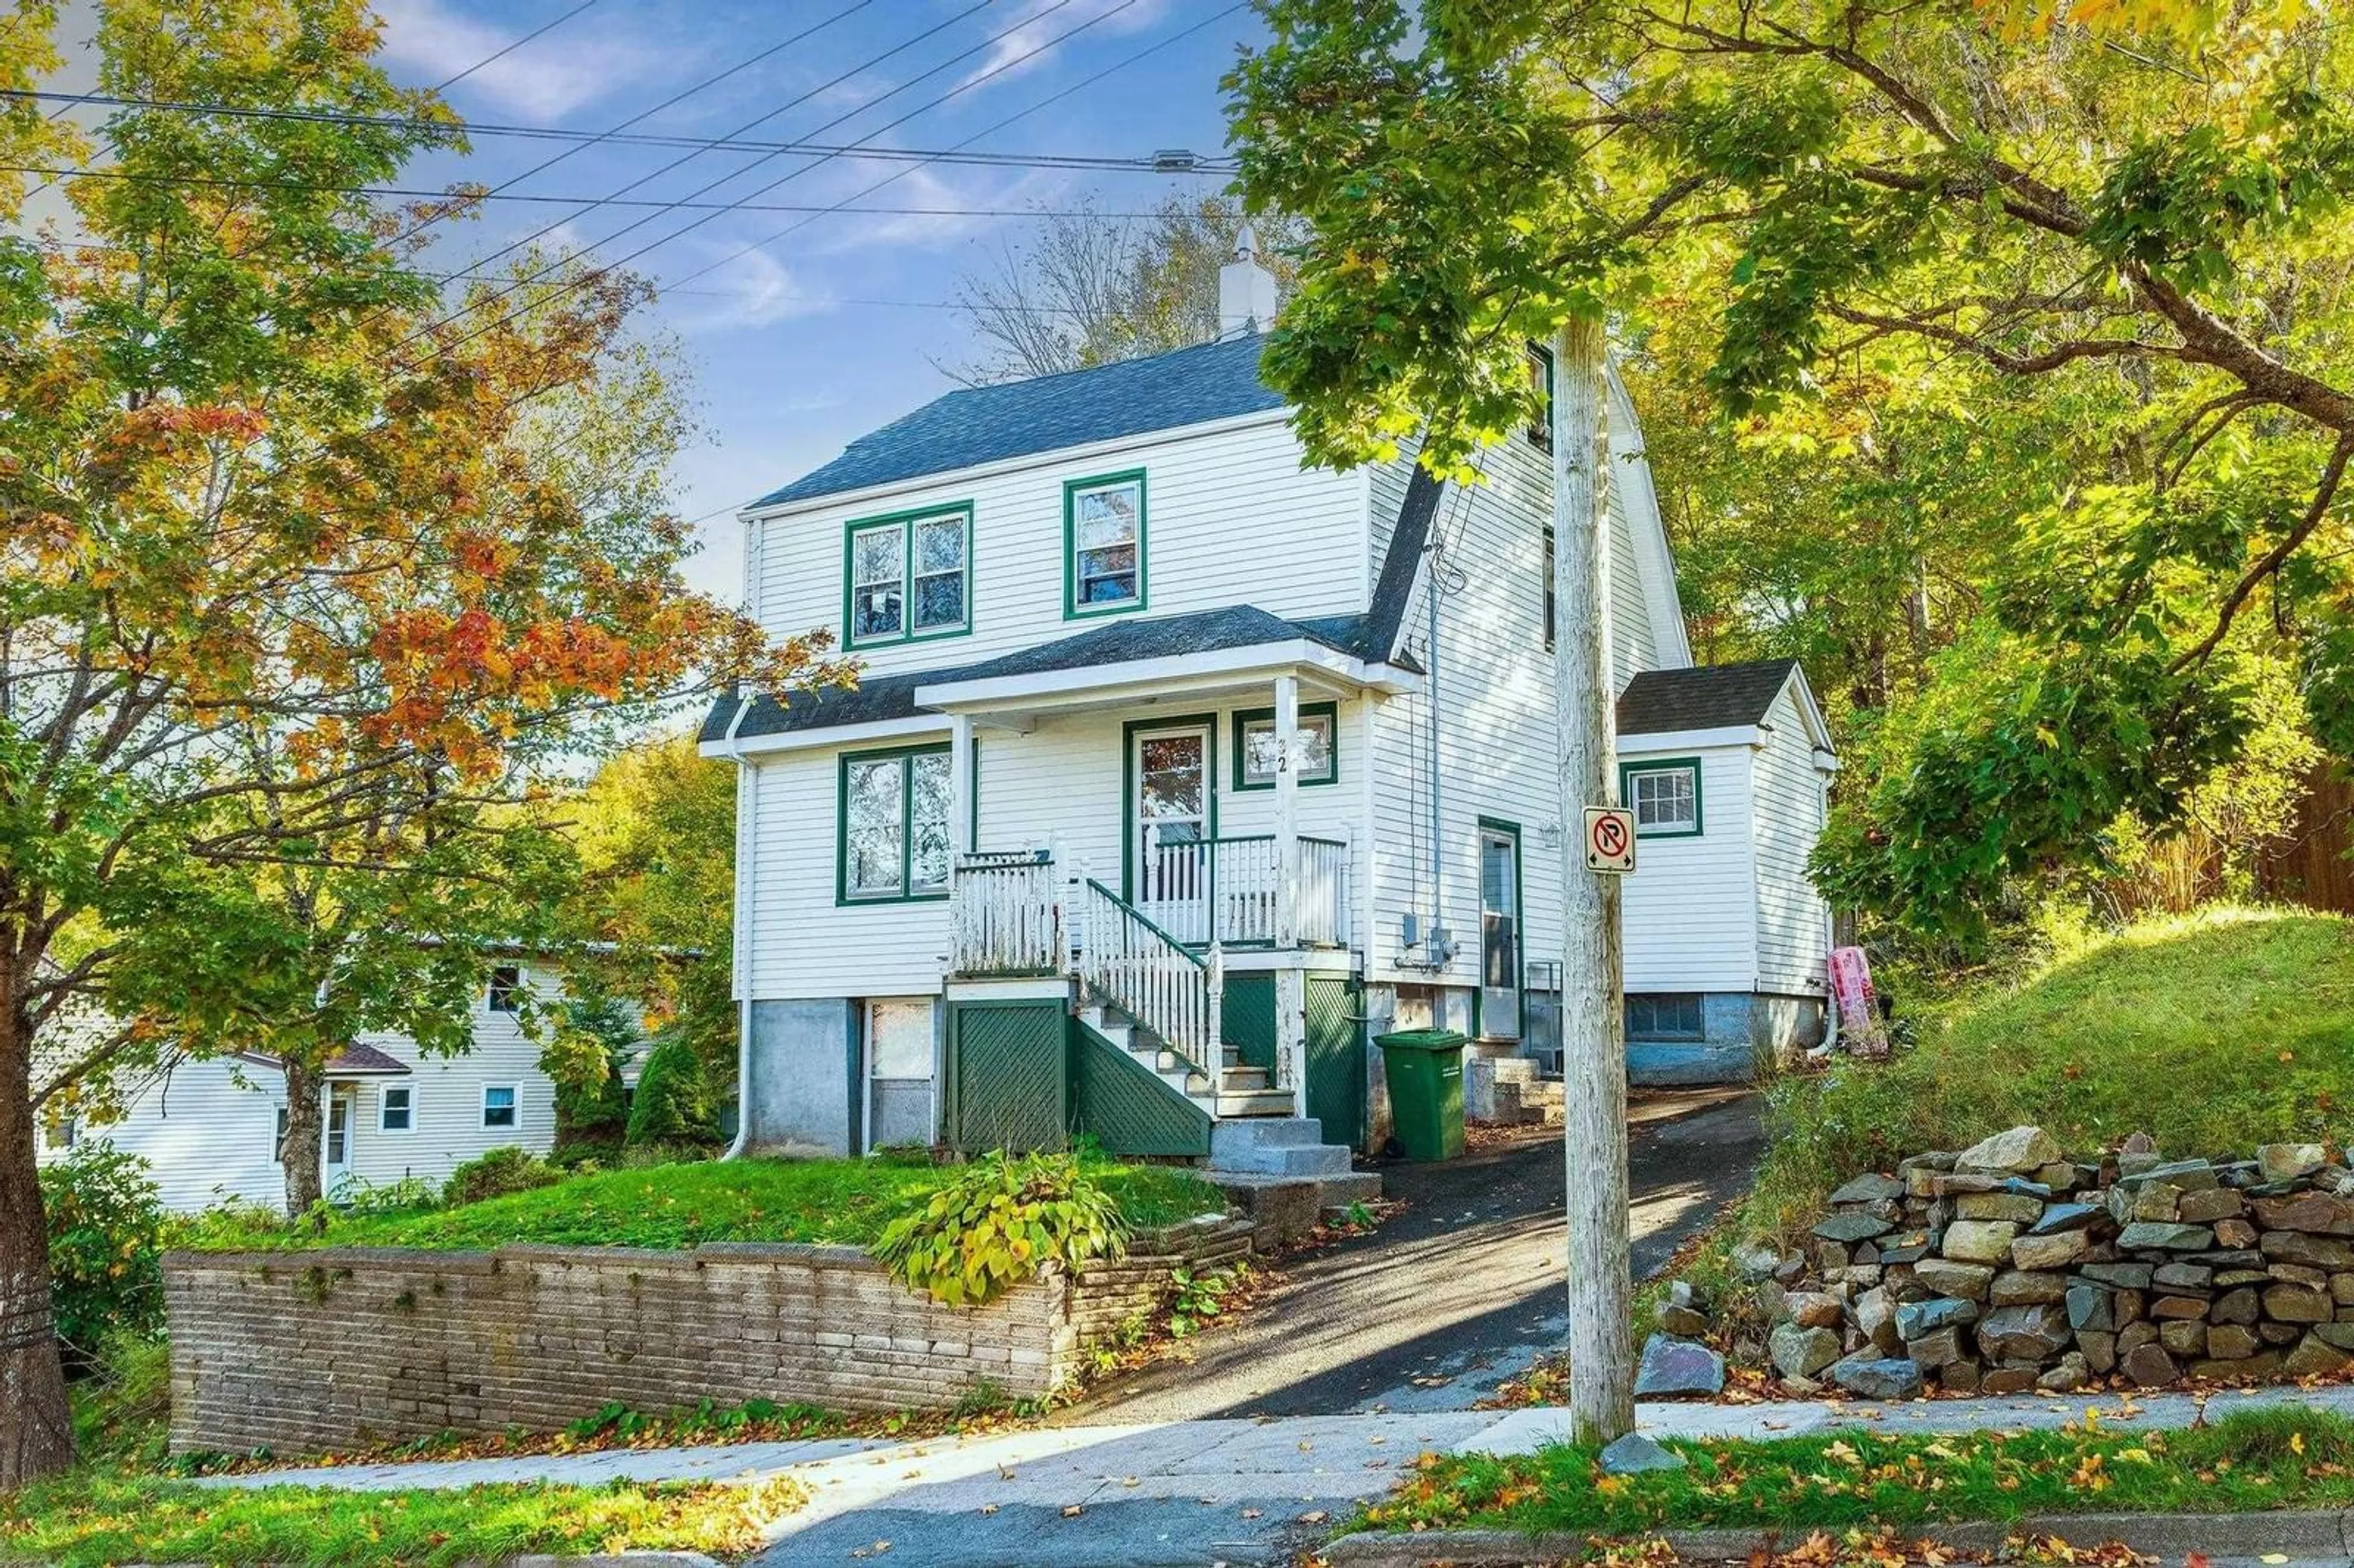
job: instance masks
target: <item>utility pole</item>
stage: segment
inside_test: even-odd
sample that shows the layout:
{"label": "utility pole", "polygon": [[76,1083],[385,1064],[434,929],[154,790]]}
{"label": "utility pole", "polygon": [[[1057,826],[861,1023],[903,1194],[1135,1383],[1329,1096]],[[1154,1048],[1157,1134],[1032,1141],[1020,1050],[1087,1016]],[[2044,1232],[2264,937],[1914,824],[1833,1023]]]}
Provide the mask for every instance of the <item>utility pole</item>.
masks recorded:
{"label": "utility pole", "polygon": [[1610,652],[1609,533],[1605,498],[1604,334],[1600,322],[1572,321],[1555,334],[1552,429],[1556,604],[1555,680],[1564,913],[1562,1028],[1565,1144],[1571,1439],[1579,1444],[1604,1445],[1633,1430],[1633,1350],[1619,877],[1588,870],[1582,828],[1585,806],[1617,804],[1615,713]]}

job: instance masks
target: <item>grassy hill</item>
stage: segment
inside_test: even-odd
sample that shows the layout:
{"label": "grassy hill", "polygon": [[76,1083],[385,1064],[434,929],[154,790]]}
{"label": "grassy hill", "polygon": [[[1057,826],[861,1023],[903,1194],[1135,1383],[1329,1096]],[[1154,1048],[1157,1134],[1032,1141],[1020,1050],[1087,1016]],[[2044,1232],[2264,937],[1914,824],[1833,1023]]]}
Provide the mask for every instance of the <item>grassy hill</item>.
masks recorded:
{"label": "grassy hill", "polygon": [[1774,1146],[1763,1185],[1769,1206],[1787,1211],[1842,1178],[1918,1150],[1960,1149],[1990,1132],[2027,1122],[2043,1126],[2076,1156],[2091,1155],[2137,1129],[2150,1132],[2166,1152],[2243,1155],[2263,1141],[2344,1137],[2354,1119],[2354,921],[2319,914],[2221,908],[2139,924],[2032,972],[2014,987],[1946,1011],[1926,1026],[1917,1045],[1883,1065],[1843,1060],[1827,1075],[1787,1081],[1773,1092]]}

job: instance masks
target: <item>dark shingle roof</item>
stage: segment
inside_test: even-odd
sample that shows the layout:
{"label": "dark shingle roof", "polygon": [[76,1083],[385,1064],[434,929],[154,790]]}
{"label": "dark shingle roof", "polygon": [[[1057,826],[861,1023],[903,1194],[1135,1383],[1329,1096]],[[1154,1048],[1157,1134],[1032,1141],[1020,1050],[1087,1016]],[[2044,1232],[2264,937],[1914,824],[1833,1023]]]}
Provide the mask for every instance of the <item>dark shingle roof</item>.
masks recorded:
{"label": "dark shingle roof", "polygon": [[1797,661],[1783,659],[1672,670],[1647,671],[1638,674],[1620,696],[1617,705],[1617,730],[1621,735],[1655,734],[1753,725],[1761,722],[1797,666]]}
{"label": "dark shingle roof", "polygon": [[804,500],[1027,455],[1280,408],[1285,399],[1260,382],[1257,370],[1263,338],[1250,335],[1069,373],[951,392],[852,442],[839,458],[758,499],[754,507]]}
{"label": "dark shingle roof", "polygon": [[[792,693],[782,705],[766,695],[758,699],[737,733],[745,737],[887,720],[917,714],[914,693],[918,686],[1056,672],[1308,639],[1346,653],[1358,654],[1353,637],[1363,618],[1348,616],[1294,622],[1251,606],[1241,605],[1192,613],[1153,618],[1128,618],[1053,641],[963,666],[865,678],[855,689]],[[721,697],[707,715],[700,734],[706,742],[725,739],[737,705],[733,697]]]}

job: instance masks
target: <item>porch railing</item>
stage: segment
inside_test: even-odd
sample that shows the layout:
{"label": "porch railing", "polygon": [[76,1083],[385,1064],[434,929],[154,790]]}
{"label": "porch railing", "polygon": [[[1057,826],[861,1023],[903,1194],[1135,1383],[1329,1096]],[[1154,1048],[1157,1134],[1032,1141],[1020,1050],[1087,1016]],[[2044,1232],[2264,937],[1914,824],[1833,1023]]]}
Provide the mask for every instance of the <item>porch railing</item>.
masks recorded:
{"label": "porch railing", "polygon": [[[1151,845],[1144,850],[1139,868],[1137,906],[1183,945],[1199,948],[1213,944],[1272,946],[1288,945],[1281,906],[1283,881],[1277,840],[1270,834]],[[1349,935],[1349,848],[1341,842],[1302,835],[1298,838],[1299,874],[1289,943],[1311,946],[1346,946]]]}
{"label": "porch railing", "polygon": [[1204,958],[1091,877],[1078,885],[1078,973],[1083,985],[1117,1006],[1196,1068],[1207,1073],[1219,1059],[1222,1027],[1223,959],[1214,945]]}
{"label": "porch railing", "polygon": [[1064,971],[1066,948],[1056,867],[1050,851],[966,853],[956,860],[951,885],[951,972],[960,976],[1047,976]]}

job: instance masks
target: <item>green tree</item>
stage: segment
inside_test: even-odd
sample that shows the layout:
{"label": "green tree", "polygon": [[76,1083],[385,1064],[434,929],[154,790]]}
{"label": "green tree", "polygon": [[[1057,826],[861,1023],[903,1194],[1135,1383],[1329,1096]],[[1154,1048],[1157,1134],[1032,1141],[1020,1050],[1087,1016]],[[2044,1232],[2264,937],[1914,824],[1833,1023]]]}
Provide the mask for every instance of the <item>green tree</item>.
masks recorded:
{"label": "green tree", "polygon": [[708,1076],[704,1063],[685,1040],[672,1038],[660,1041],[647,1055],[631,1107],[628,1123],[628,1142],[633,1147],[709,1142],[716,1133]]}
{"label": "green tree", "polygon": [[[374,62],[377,29],[360,0],[109,0],[99,14],[100,90],[124,100],[90,149],[65,146],[9,103],[0,136],[104,177],[67,177],[77,232],[0,238],[0,1490],[62,1467],[73,1446],[52,1321],[34,1131],[43,1109],[175,1046],[208,1054],[260,1034],[316,1056],[425,969],[438,996],[470,957],[419,959],[416,938],[479,929],[446,906],[513,873],[511,825],[547,768],[601,744],[631,708],[737,676],[788,686],[818,654],[806,638],[764,648],[755,628],[680,585],[688,532],[672,517],[576,488],[546,443],[567,390],[593,386],[644,287],[594,270],[505,298],[449,301],[416,261],[419,227],[444,207],[390,211],[352,192],[395,183],[414,154],[460,143],[458,126],[431,94],[397,90]],[[0,23],[0,73],[19,87],[54,68],[53,8],[36,4]],[[45,1027],[85,1005],[113,1023],[74,1033]],[[147,106],[194,102],[296,112],[228,116]],[[17,208],[26,175],[0,171],[0,207]],[[434,873],[482,845],[466,877]]]}
{"label": "green tree", "polygon": [[2254,658],[2292,662],[2318,736],[2341,754],[2354,740],[2354,651],[2341,484],[2354,449],[2354,393],[2346,382],[2354,148],[2349,36],[2304,7],[2083,6],[2099,34],[2031,5],[1828,9],[1806,0],[1714,0],[1666,11],[1610,0],[1277,1],[1269,42],[1229,79],[1249,202],[1301,214],[1313,236],[1267,370],[1302,406],[1298,425],[1315,456],[1342,462],[1385,454],[1419,429],[1425,462],[1452,472],[1528,416],[1519,346],[1572,315],[1608,315],[1636,345],[1671,301],[1679,332],[1696,335],[1714,412],[1766,422],[1878,381],[1894,395],[1872,421],[1903,439],[1887,472],[1899,503],[1871,516],[1894,546],[1873,579],[1883,593],[1911,555],[1898,511],[1953,493],[1929,472],[1962,438],[1919,426],[1942,406],[1965,411],[1998,490],[1971,500],[1964,627],[1922,647],[1919,691],[1898,694],[1874,740],[1886,767],[1844,797],[1818,867],[1833,896],[1939,930],[1970,927],[2010,877],[2085,858],[2122,813],[2162,829],[2201,779],[2239,753],[2255,726]]}

